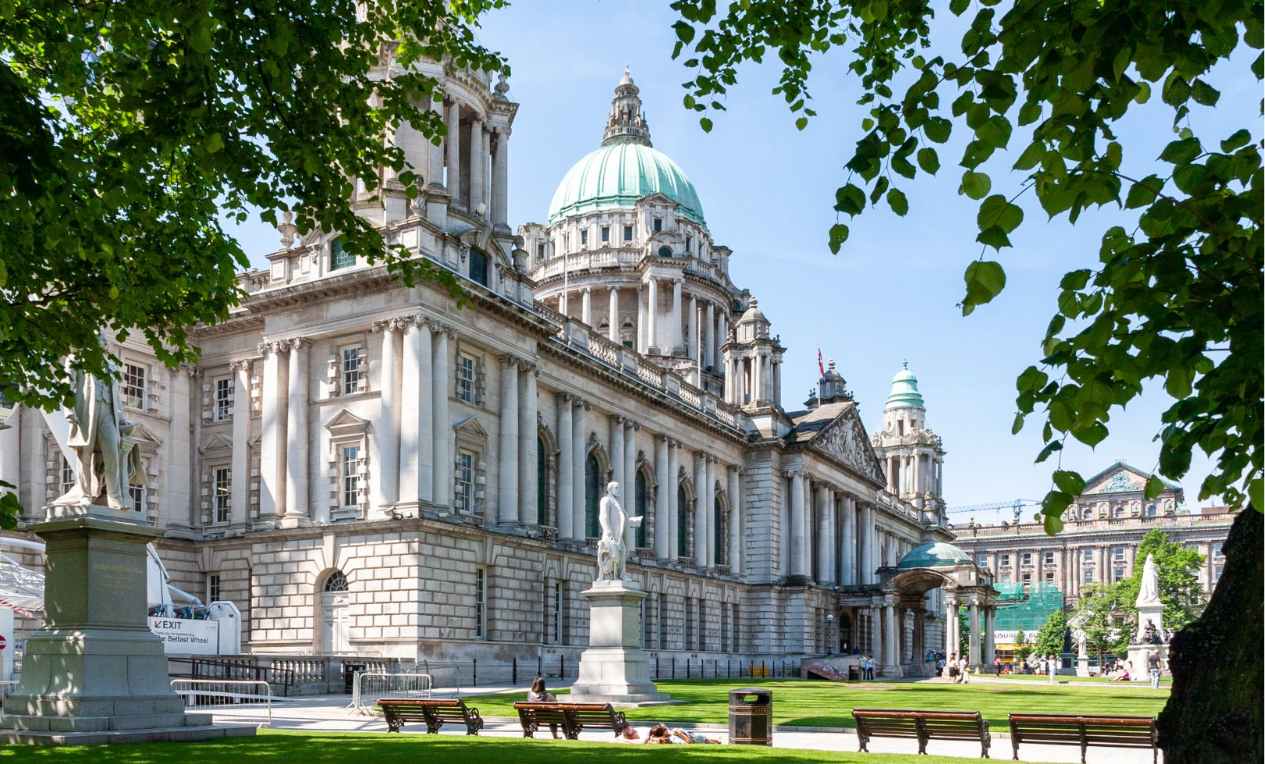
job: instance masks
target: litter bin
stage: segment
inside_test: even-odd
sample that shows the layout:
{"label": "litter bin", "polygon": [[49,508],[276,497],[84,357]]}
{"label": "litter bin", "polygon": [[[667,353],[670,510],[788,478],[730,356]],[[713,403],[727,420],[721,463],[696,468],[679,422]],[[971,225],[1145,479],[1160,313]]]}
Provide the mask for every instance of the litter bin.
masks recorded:
{"label": "litter bin", "polygon": [[859,666],[853,665],[848,667],[848,681],[860,681],[860,673]]}
{"label": "litter bin", "polygon": [[359,664],[343,663],[344,683],[344,690],[345,694],[349,695],[353,694],[355,675],[358,672],[362,672],[366,670],[366,664]]}
{"label": "litter bin", "polygon": [[729,744],[761,745],[772,746],[772,691],[767,689],[748,688],[730,690],[729,697]]}

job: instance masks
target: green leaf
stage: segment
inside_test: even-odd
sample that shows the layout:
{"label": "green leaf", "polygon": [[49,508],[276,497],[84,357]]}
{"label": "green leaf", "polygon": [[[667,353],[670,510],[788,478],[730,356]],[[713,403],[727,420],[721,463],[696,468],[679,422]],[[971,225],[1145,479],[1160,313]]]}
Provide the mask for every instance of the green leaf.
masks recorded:
{"label": "green leaf", "polygon": [[949,7],[952,14],[959,17],[969,6],[969,0],[950,0],[950,4]]}
{"label": "green leaf", "polygon": [[806,116],[802,116],[796,119],[795,125],[798,131],[802,131],[807,127],[808,123],[808,119]]}
{"label": "green leaf", "polygon": [[861,213],[866,203],[865,192],[854,184],[849,183],[836,190],[836,203],[834,207],[836,211],[855,216]]}
{"label": "green leaf", "polygon": [[966,171],[963,176],[961,188],[965,195],[972,199],[976,200],[983,199],[991,189],[991,180],[988,174],[970,171]]}
{"label": "green leaf", "polygon": [[1145,485],[1145,498],[1149,500],[1159,497],[1166,487],[1164,483],[1157,475],[1150,475]]}
{"label": "green leaf", "polygon": [[1246,128],[1238,130],[1220,144],[1222,151],[1228,153],[1248,144],[1251,140],[1251,134]]}
{"label": "green leaf", "polygon": [[1005,233],[1013,232],[1023,221],[1023,212],[1021,208],[1009,202],[1001,195],[993,195],[984,200],[980,208],[977,218],[978,227],[982,230],[995,226]]}
{"label": "green leaf", "polygon": [[693,40],[695,33],[693,26],[684,21],[678,21],[673,24],[673,28],[679,41],[684,45],[688,45]]}
{"label": "green leaf", "polygon": [[1165,390],[1175,398],[1180,399],[1190,397],[1192,390],[1192,383],[1194,371],[1190,366],[1176,365],[1168,369],[1165,385]]}
{"label": "green leaf", "polygon": [[918,151],[916,156],[918,164],[925,172],[934,175],[940,167],[937,153],[934,148],[926,147]]}
{"label": "green leaf", "polygon": [[1012,435],[1017,435],[1023,428],[1025,421],[1025,415],[1021,412],[1016,415],[1012,425]]}
{"label": "green leaf", "polygon": [[1176,165],[1183,165],[1188,164],[1200,155],[1202,149],[1199,141],[1193,137],[1168,143],[1160,156],[1160,160]]}
{"label": "green leaf", "polygon": [[894,187],[888,191],[886,198],[889,205],[896,214],[903,217],[908,211],[908,203],[904,193]]}
{"label": "green leaf", "polygon": [[204,147],[207,153],[212,154],[219,152],[223,147],[223,140],[220,132],[213,132],[206,135],[203,141]]}
{"label": "green leaf", "polygon": [[1265,511],[1265,482],[1261,477],[1257,477],[1249,481],[1247,491],[1249,499],[1256,511],[1261,512]]}
{"label": "green leaf", "polygon": [[1078,473],[1073,471],[1058,470],[1053,473],[1053,481],[1060,490],[1072,496],[1078,496],[1084,491],[1085,485],[1085,481]]}
{"label": "green leaf", "polygon": [[1164,181],[1156,175],[1151,175],[1134,184],[1130,188],[1126,198],[1125,207],[1129,209],[1135,209],[1149,205],[1155,201],[1158,192],[1162,189]]}
{"label": "green leaf", "polygon": [[967,266],[964,276],[967,292],[963,305],[963,314],[968,315],[976,306],[988,303],[1000,293],[1004,287],[1006,282],[1004,270],[999,263],[992,261],[976,261]]}
{"label": "green leaf", "polygon": [[699,121],[701,127],[704,132],[709,132],[712,130],[713,124],[712,120],[706,117],[702,117]]}
{"label": "green leaf", "polygon": [[842,245],[847,239],[849,235],[849,230],[847,226],[838,222],[831,227],[829,237],[829,248],[833,254],[838,254]]}
{"label": "green leaf", "polygon": [[204,55],[208,54],[212,50],[213,44],[213,40],[209,20],[204,18],[197,23],[189,37],[189,43],[191,48],[198,53]]}
{"label": "green leaf", "polygon": [[1109,432],[1106,426],[1100,422],[1095,421],[1086,426],[1072,429],[1071,434],[1078,440],[1092,447],[1095,446],[1107,437]]}
{"label": "green leaf", "polygon": [[929,139],[937,143],[945,143],[949,138],[951,134],[951,123],[946,119],[942,117],[933,117],[928,120],[923,128],[926,135]]}
{"label": "green leaf", "polygon": [[1191,87],[1191,96],[1197,103],[1207,106],[1215,106],[1220,96],[1220,92],[1213,88],[1201,79],[1196,79]]}

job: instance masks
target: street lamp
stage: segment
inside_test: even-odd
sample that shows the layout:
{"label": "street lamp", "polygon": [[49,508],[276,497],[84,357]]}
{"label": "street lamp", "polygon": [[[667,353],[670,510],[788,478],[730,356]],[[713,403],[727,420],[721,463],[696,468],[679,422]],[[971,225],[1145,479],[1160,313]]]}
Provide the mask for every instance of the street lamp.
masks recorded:
{"label": "street lamp", "polygon": [[833,655],[835,646],[836,639],[833,631],[834,613],[827,613],[826,617],[828,641],[828,655]]}

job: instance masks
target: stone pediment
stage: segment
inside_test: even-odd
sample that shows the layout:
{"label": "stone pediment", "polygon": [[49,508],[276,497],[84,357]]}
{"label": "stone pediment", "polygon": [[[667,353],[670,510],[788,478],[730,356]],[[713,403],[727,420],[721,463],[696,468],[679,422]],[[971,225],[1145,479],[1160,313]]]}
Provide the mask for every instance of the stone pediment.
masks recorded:
{"label": "stone pediment", "polygon": [[368,422],[343,409],[330,420],[324,427],[335,437],[354,435],[362,435],[366,433],[368,428]]}
{"label": "stone pediment", "polygon": [[[1149,474],[1122,461],[1118,461],[1110,467],[1087,480],[1084,494],[1107,494],[1137,492],[1144,491]],[[1164,480],[1168,489],[1174,489],[1178,487]]]}
{"label": "stone pediment", "polygon": [[879,460],[860,420],[855,407],[849,406],[833,421],[817,433],[810,441],[810,447],[824,455],[843,463],[857,473],[881,485],[885,483],[885,477]]}
{"label": "stone pediment", "polygon": [[488,439],[488,433],[485,428],[481,425],[477,418],[473,416],[468,416],[454,423],[453,429],[458,432],[464,433],[484,439]]}
{"label": "stone pediment", "polygon": [[200,449],[200,453],[205,454],[215,452],[231,451],[233,445],[230,439],[221,434],[217,433],[210,438]]}
{"label": "stone pediment", "polygon": [[162,445],[162,441],[155,436],[146,428],[144,424],[137,422],[130,435],[131,439],[135,440],[144,446],[149,446],[158,447]]}

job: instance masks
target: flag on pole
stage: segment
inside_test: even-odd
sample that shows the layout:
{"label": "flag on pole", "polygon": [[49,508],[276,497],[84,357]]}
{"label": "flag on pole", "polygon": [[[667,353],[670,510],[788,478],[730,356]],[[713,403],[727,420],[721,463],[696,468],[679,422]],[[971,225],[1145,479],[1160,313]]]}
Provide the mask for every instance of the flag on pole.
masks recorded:
{"label": "flag on pole", "polygon": [[820,346],[818,346],[817,351],[817,359],[819,368],[820,376],[824,379],[825,371],[822,360],[822,356]]}

